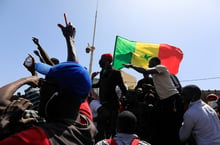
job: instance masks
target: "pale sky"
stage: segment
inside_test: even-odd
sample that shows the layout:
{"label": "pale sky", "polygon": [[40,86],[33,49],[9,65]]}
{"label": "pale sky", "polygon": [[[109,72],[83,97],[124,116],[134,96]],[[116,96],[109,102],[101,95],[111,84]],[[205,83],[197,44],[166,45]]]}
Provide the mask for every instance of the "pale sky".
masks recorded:
{"label": "pale sky", "polygon": [[[220,51],[219,47],[220,35],[220,0],[98,0],[98,11],[96,29],[94,59],[92,71],[101,71],[98,62],[102,53],[114,53],[115,36],[119,35],[130,40],[161,44],[159,43],[169,44],[178,47],[183,51],[184,55],[177,75],[183,86],[189,84],[196,84],[202,89],[215,89],[219,90],[220,75],[219,58]],[[50,57],[57,57],[62,61],[66,61],[66,45],[65,40],[60,30],[57,26],[58,23],[64,24],[63,14],[67,12],[69,20],[76,26],[77,33],[75,39],[78,56],[80,63],[89,68],[90,54],[84,53],[88,43],[92,44],[95,15],[97,0],[4,0],[0,0],[0,18],[1,22],[0,33],[0,44],[1,54],[0,59],[1,73],[0,86],[4,85],[23,77],[31,75],[22,65],[24,60],[28,54],[32,54],[38,62],[39,60],[32,52],[37,48],[32,41],[33,36],[39,38],[41,44],[48,53]],[[126,69],[121,69],[133,75],[139,80],[143,76],[134,71]]]}

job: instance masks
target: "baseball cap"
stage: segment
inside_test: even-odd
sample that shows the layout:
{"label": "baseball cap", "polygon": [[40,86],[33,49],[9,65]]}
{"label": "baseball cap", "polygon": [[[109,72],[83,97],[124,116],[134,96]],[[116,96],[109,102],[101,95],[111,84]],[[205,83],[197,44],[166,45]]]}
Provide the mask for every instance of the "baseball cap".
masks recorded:
{"label": "baseball cap", "polygon": [[212,94],[207,95],[206,98],[208,101],[213,101],[218,99],[218,96],[217,95],[212,93]]}
{"label": "baseball cap", "polygon": [[84,96],[88,94],[91,88],[91,79],[89,73],[86,68],[79,64],[71,61],[67,61],[69,62],[62,62],[56,65],[52,66],[48,65],[44,63],[36,63],[35,68],[35,70],[41,74],[45,75],[47,77],[54,79],[58,87],[66,94],[74,96]]}
{"label": "baseball cap", "polygon": [[106,53],[101,55],[103,56],[101,57],[106,57],[111,63],[113,61],[113,57],[111,53]]}

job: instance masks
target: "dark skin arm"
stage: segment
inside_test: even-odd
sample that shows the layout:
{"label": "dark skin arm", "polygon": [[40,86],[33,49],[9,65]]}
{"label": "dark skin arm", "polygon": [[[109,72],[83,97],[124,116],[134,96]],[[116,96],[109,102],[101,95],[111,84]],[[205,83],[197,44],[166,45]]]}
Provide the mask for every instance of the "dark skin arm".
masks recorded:
{"label": "dark skin arm", "polygon": [[68,23],[66,26],[66,27],[60,24],[58,24],[58,26],[61,30],[63,34],[64,38],[65,36],[67,47],[67,61],[73,61],[78,62],[78,60],[75,46],[74,41],[76,31],[75,27],[70,24],[72,23]]}
{"label": "dark skin arm", "polygon": [[[23,115],[24,115],[24,111],[33,105],[30,101],[22,98],[18,98],[18,100],[13,100],[14,93],[21,87],[25,85],[38,86],[39,80],[39,78],[35,75],[27,77],[21,78],[15,81],[5,85],[4,86],[0,88],[0,136],[0,140],[3,139],[16,132],[22,130],[22,128],[26,126],[25,124],[36,120],[35,118],[24,118]],[[29,71],[33,73],[35,72],[34,67],[35,64],[33,59],[32,63],[24,63],[25,67],[28,64],[30,65]],[[34,57],[29,57],[32,58]]]}
{"label": "dark skin arm", "polygon": [[39,78],[36,76],[32,76],[28,77],[25,77],[17,80],[8,84],[7,84],[4,86],[0,88],[0,106],[5,106],[11,103],[11,98],[12,98],[14,93],[22,86],[27,84],[28,85],[37,86],[39,81]]}
{"label": "dark skin arm", "polygon": [[33,51],[35,55],[39,57],[39,58],[42,63],[47,63],[45,61],[40,54],[38,50],[35,50]]}
{"label": "dark skin arm", "polygon": [[117,79],[118,81],[118,85],[120,88],[122,92],[122,95],[125,96],[127,95],[127,89],[124,84],[121,73],[119,71],[119,75]]}
{"label": "dark skin arm", "polygon": [[13,134],[22,130],[26,127],[26,124],[30,122],[33,122],[37,119],[33,118],[25,118],[23,117],[26,109],[27,109],[31,106],[33,106],[33,105],[30,101],[23,98],[19,98],[18,100],[14,100],[9,104],[7,106],[4,110],[0,117],[0,140],[1,140]]}
{"label": "dark skin arm", "polygon": [[33,42],[37,45],[38,50],[39,50],[41,58],[40,56],[40,60],[43,60],[46,64],[50,65],[54,65],[54,64],[51,60],[49,56],[39,43],[39,40],[37,38],[33,37],[32,38]]}
{"label": "dark skin arm", "polygon": [[0,117],[0,129],[7,127],[7,126],[11,121],[16,122],[27,123],[27,122],[35,120],[34,118],[29,118],[25,119],[24,120],[23,115],[25,111],[25,110],[34,105],[30,102],[30,101],[23,98],[19,98],[18,100],[14,100],[9,104],[7,105],[6,109],[5,109]]}
{"label": "dark skin arm", "polygon": [[91,79],[93,80],[100,72],[93,72],[91,75]]}
{"label": "dark skin arm", "polygon": [[[92,84],[92,88],[99,88],[100,84],[100,78],[97,83],[96,81],[96,83]],[[93,82],[94,78],[101,72],[94,72],[91,74],[91,78]]]}
{"label": "dark skin arm", "polygon": [[122,64],[127,68],[131,68],[140,73],[145,74],[155,74],[159,72],[154,68],[154,67],[146,69],[141,67],[135,66],[131,64]]}

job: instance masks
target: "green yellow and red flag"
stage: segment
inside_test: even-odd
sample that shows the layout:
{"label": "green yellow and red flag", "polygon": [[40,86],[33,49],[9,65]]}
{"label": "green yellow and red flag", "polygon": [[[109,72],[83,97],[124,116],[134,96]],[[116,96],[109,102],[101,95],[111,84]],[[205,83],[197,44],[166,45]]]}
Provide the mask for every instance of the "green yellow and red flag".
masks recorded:
{"label": "green yellow and red flag", "polygon": [[120,69],[124,67],[123,64],[127,64],[130,63],[134,65],[146,68],[148,68],[148,65],[150,58],[155,57],[159,57],[161,60],[161,64],[166,66],[168,68],[169,72],[173,74],[177,74],[178,72],[179,67],[180,63],[182,60],[183,56],[183,52],[178,48],[177,47],[166,44],[155,44],[142,42],[132,41],[122,37],[118,36],[116,36],[115,46],[114,50],[114,54],[113,67],[117,69]]}

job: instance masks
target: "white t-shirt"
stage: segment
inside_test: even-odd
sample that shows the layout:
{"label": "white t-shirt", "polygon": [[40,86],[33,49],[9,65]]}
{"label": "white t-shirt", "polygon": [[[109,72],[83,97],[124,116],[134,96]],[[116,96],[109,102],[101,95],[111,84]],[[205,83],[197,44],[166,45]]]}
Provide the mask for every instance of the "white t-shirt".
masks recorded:
{"label": "white t-shirt", "polygon": [[178,93],[178,91],[174,85],[170,77],[170,74],[167,68],[163,65],[158,65],[154,67],[158,72],[157,74],[152,74],[152,76],[154,84],[156,91],[160,98],[160,100],[166,99],[167,98],[173,95]]}

